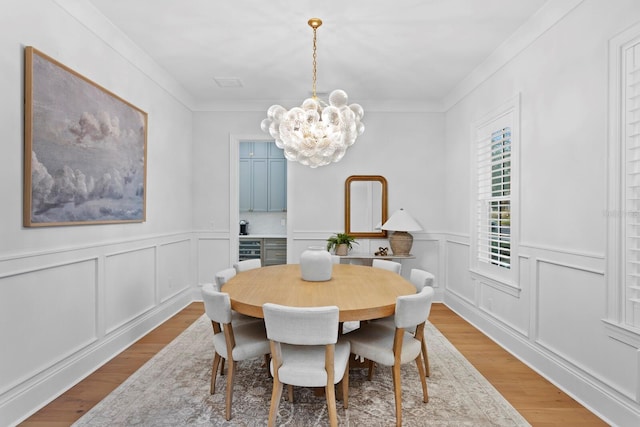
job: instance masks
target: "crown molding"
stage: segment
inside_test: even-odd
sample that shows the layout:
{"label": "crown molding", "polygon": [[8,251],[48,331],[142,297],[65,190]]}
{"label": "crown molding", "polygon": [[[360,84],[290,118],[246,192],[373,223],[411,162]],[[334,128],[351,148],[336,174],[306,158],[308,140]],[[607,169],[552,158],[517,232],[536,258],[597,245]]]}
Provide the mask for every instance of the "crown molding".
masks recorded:
{"label": "crown molding", "polygon": [[[267,109],[274,104],[279,104],[287,108],[298,106],[302,103],[303,99],[295,100],[281,100],[272,102],[268,102],[263,100],[232,100],[204,101],[199,103],[195,103],[192,108],[193,111],[226,112],[254,112],[258,111],[266,113]],[[412,101],[400,100],[390,100],[369,99],[365,100],[358,100],[358,104],[362,106],[366,113],[371,112],[405,113],[409,112],[424,113],[441,113],[445,111],[442,104],[439,100]]]}
{"label": "crown molding", "polygon": [[[585,0],[550,0],[530,19],[505,41],[483,62],[441,100],[433,99],[418,101],[369,99],[359,102],[367,112],[394,112],[442,113],[449,110],[561,20]],[[107,19],[90,3],[83,0],[53,0],[62,8],[86,28],[128,61],[132,65],[187,108],[193,111],[236,112],[247,112],[266,111],[271,104],[264,100],[198,101],[180,85],[178,81],[155,62],[150,56],[131,40],[117,27]],[[292,100],[288,102],[281,102],[282,105],[299,105],[302,100]]]}
{"label": "crown molding", "polygon": [[85,0],[52,0],[74,18],[90,32],[94,34],[119,55],[128,61],[131,65],[158,85],[162,90],[168,93],[187,108],[192,110],[195,103],[193,97],[182,87],[178,81],[152,59],[149,55],[130,39],[101,13],[89,2]]}
{"label": "crown molding", "polygon": [[442,102],[444,111],[448,111],[485,81],[519,54],[581,4],[585,0],[555,0],[547,2],[526,22],[507,39],[484,61],[443,98]]}

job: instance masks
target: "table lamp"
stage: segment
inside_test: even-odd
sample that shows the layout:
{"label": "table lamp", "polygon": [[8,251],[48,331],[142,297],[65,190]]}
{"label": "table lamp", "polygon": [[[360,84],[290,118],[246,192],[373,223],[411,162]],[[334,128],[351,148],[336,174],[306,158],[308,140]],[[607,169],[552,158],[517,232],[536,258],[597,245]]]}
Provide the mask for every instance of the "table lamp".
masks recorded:
{"label": "table lamp", "polygon": [[406,256],[410,255],[410,251],[413,243],[413,237],[408,231],[419,231],[423,229],[405,210],[399,209],[393,213],[393,215],[380,227],[384,230],[393,231],[389,239],[390,244],[393,255]]}

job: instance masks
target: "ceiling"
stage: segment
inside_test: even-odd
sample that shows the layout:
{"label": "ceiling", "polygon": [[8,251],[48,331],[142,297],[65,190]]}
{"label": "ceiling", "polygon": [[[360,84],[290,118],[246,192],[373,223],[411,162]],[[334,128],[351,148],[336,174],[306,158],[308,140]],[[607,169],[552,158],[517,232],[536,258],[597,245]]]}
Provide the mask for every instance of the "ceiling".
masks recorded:
{"label": "ceiling", "polygon": [[[251,103],[267,106],[277,102],[290,109],[312,93],[312,52],[313,32],[306,21],[315,16],[324,20],[317,32],[317,90],[320,94],[343,88],[349,95],[349,102],[358,102],[366,109],[369,104],[395,102],[415,105],[440,102],[543,6],[546,0],[245,0],[224,1],[201,0],[89,0],[97,9],[177,81],[198,105]],[[215,80],[238,79],[242,87],[220,87]]]}

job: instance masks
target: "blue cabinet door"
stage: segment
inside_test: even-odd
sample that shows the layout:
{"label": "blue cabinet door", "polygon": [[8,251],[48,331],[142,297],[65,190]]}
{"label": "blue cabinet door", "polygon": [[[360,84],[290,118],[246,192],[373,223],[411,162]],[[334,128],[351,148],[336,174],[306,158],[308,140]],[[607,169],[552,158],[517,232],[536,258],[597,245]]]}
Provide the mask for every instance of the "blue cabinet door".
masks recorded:
{"label": "blue cabinet door", "polygon": [[257,212],[279,212],[286,211],[286,162],[283,150],[278,148],[275,143],[255,142],[241,142],[239,148],[239,211],[244,212],[250,211]]}
{"label": "blue cabinet door", "polygon": [[247,159],[240,159],[239,164],[239,208],[240,212],[246,212],[252,210],[252,197],[251,160]]}
{"label": "blue cabinet door", "polygon": [[268,210],[271,212],[279,212],[286,211],[287,207],[286,203],[287,201],[286,169],[287,161],[283,159],[269,159],[269,203]]}
{"label": "blue cabinet door", "polygon": [[269,153],[268,155],[270,159],[285,159],[284,152],[284,150],[280,148],[279,149],[275,143],[272,144],[268,144],[269,146]]}
{"label": "blue cabinet door", "polygon": [[253,202],[252,211],[257,212],[264,212],[268,211],[269,190],[268,183],[268,159],[254,159],[251,160],[252,168],[252,200]]}
{"label": "blue cabinet door", "polygon": [[251,142],[241,141],[239,147],[239,157],[242,159],[247,159],[256,158],[265,159],[269,157],[270,150],[270,146],[273,145],[276,149],[275,144],[262,142]]}

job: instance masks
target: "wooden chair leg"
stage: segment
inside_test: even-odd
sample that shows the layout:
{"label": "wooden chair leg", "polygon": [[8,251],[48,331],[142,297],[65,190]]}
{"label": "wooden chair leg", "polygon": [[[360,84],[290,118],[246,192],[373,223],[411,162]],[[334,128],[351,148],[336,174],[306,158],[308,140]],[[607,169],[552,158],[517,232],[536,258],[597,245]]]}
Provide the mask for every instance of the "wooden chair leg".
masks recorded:
{"label": "wooden chair leg", "polygon": [[276,425],[275,424],[277,416],[277,412],[282,393],[283,384],[274,378],[270,408],[268,422],[268,427],[272,427]]}
{"label": "wooden chair leg", "polygon": [[228,365],[227,374],[227,379],[226,402],[226,406],[225,411],[226,419],[229,420],[231,419],[231,413],[233,394],[233,384],[234,380],[235,372],[237,365],[235,361],[229,361]]}
{"label": "wooden chair leg", "polygon": [[220,366],[220,375],[224,375],[224,368],[225,364],[225,360],[224,357],[221,361]]}
{"label": "wooden chair leg", "polygon": [[345,372],[341,381],[342,385],[342,390],[343,406],[346,410],[348,407],[348,398],[349,376],[349,361],[347,361],[347,365],[345,371]]}
{"label": "wooden chair leg", "polygon": [[426,404],[429,400],[429,393],[427,389],[427,381],[425,377],[425,373],[424,366],[422,363],[422,360],[420,360],[420,354],[416,359],[416,365],[418,368],[418,374],[420,377],[420,383],[422,386],[422,401]]}
{"label": "wooden chair leg", "polygon": [[215,352],[213,361],[212,366],[211,382],[210,389],[210,394],[214,394],[215,392],[215,382],[216,384],[218,366],[222,358],[217,352]]}
{"label": "wooden chair leg", "polygon": [[392,367],[393,375],[394,394],[396,413],[396,427],[402,427],[402,407],[401,384],[401,366],[398,362]]}
{"label": "wooden chair leg", "polygon": [[420,355],[417,355],[419,356],[415,359],[418,370],[421,383],[423,391],[423,402],[426,403],[428,402],[428,391],[426,382],[424,365]]}
{"label": "wooden chair leg", "polygon": [[293,389],[293,385],[288,384],[288,399],[290,403],[293,403],[294,399]]}
{"label": "wooden chair leg", "polygon": [[332,427],[337,427],[337,413],[335,395],[335,386],[332,384],[326,386],[325,389],[326,398],[330,425]]}
{"label": "wooden chair leg", "polygon": [[367,379],[370,381],[372,380],[375,364],[372,360],[369,360],[368,367],[368,375]]}
{"label": "wooden chair leg", "polygon": [[267,373],[271,378],[272,376],[271,377],[270,367],[270,362],[271,358],[270,354],[265,354],[264,357],[264,362],[266,367]]}
{"label": "wooden chair leg", "polygon": [[428,351],[426,343],[426,341],[423,336],[422,345],[422,356],[424,360],[425,373],[426,377],[430,377],[430,368],[428,356]]}

